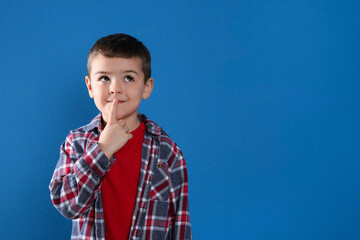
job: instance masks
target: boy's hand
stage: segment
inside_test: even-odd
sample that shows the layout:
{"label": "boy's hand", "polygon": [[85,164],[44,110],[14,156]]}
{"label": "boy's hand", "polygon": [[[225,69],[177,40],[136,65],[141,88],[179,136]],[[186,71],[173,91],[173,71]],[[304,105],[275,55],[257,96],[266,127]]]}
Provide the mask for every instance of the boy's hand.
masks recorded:
{"label": "boy's hand", "polygon": [[98,144],[109,160],[113,154],[124,146],[128,140],[132,138],[132,134],[129,133],[129,129],[126,125],[126,122],[123,120],[116,120],[116,111],[118,102],[115,98],[111,105],[110,112],[107,123],[99,138]]}

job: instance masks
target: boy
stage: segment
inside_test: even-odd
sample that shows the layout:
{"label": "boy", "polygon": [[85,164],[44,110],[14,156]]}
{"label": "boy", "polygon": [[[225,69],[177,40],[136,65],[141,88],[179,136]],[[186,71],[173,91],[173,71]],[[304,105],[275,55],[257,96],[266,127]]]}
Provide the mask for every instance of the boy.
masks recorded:
{"label": "boy", "polygon": [[186,165],[181,151],[171,138],[156,124],[138,111],[141,100],[149,97],[153,88],[154,81],[151,77],[151,60],[149,51],[140,41],[126,34],[116,34],[100,38],[91,49],[88,58],[88,74],[85,79],[89,94],[100,112],[89,124],[71,131],[60,149],[60,157],[49,186],[51,198],[54,205],[66,218],[73,219],[71,239],[192,239],[190,219],[188,208],[188,189]]}

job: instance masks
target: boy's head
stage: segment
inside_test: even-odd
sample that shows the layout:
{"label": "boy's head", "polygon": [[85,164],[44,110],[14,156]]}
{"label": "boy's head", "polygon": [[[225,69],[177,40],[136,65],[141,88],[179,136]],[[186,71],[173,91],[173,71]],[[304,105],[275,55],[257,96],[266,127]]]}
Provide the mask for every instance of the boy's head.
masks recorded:
{"label": "boy's head", "polygon": [[141,59],[141,67],[145,77],[144,81],[146,82],[151,76],[151,56],[147,48],[143,44],[135,38],[126,34],[120,33],[103,37],[98,40],[91,49],[88,56],[87,68],[88,76],[90,76],[92,60],[96,55],[101,54],[106,57],[110,58],[114,57],[123,58],[130,58],[135,57]]}
{"label": "boy's head", "polygon": [[88,58],[88,74],[85,78],[90,97],[94,99],[96,107],[101,111],[104,122],[107,123],[109,118],[112,103],[116,100],[117,104],[114,114],[117,120],[123,119],[130,128],[137,125],[138,121],[137,117],[138,109],[142,99],[147,99],[151,94],[153,87],[153,80],[150,76],[151,72],[150,67],[150,56],[149,52],[144,45],[133,37],[123,34],[116,34],[99,39],[91,49]]}

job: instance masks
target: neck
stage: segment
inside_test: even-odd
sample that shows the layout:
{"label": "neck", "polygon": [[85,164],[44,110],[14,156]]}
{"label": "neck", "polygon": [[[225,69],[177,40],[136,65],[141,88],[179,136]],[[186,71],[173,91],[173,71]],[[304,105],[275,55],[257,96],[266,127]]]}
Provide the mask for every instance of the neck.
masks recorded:
{"label": "neck", "polygon": [[137,117],[134,122],[126,122],[127,127],[129,128],[129,132],[130,132],[134,131],[138,126],[139,128],[140,122]]}

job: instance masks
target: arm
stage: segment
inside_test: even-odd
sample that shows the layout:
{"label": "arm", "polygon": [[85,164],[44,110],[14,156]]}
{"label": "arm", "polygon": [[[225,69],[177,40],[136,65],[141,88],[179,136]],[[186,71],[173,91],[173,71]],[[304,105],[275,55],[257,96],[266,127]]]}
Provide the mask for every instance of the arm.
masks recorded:
{"label": "arm", "polygon": [[171,180],[173,187],[173,192],[171,192],[172,200],[174,204],[175,214],[175,222],[173,228],[173,235],[171,239],[192,239],[192,234],[191,227],[189,210],[188,201],[188,180],[187,171],[186,167],[185,160],[180,150],[176,147],[178,151],[176,155],[175,160],[174,166],[171,172]]}
{"label": "arm", "polygon": [[59,210],[61,214],[68,218],[73,219],[80,217],[87,212],[92,204],[96,193],[98,191],[102,178],[108,169],[109,163],[108,159],[102,151],[96,141],[88,150],[84,150],[84,154],[78,158],[76,154],[72,134],[70,133],[60,148],[60,157],[49,186],[51,199],[55,207]]}
{"label": "arm", "polygon": [[[108,122],[100,136],[99,141],[94,143],[89,149],[82,151],[82,146],[79,146],[71,132],[60,148],[60,157],[51,181],[49,186],[52,200],[54,205],[65,217],[73,219],[80,217],[89,210],[93,202],[96,193],[101,185],[101,181],[109,167],[109,160],[114,153],[123,146],[132,136],[124,120],[116,120],[116,109],[117,101],[113,101],[110,111]],[[77,154],[76,149],[81,149],[77,152],[84,152],[81,157]],[[86,136],[81,136],[78,138],[83,138]]]}

